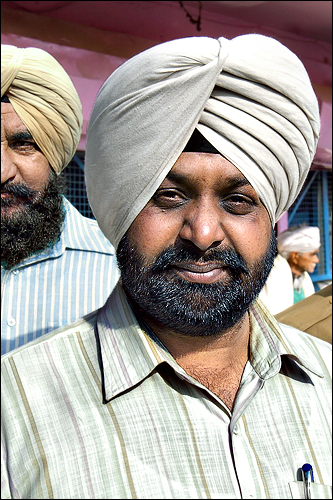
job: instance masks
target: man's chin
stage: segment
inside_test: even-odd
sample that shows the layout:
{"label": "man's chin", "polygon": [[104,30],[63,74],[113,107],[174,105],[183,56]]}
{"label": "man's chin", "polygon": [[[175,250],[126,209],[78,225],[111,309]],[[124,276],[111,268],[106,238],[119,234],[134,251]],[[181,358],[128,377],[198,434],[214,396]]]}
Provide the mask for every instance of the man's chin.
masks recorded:
{"label": "man's chin", "polygon": [[169,329],[183,335],[195,337],[205,337],[219,335],[236,324],[246,312],[255,296],[243,293],[243,284],[241,279],[230,279],[227,283],[216,282],[212,284],[190,282],[179,276],[172,279],[159,275],[154,275],[146,282],[136,287],[141,278],[137,279],[135,283],[131,282],[131,286],[123,282],[124,289],[132,304],[142,317],[147,317]]}
{"label": "man's chin", "polygon": [[8,269],[17,265],[26,258],[56,243],[60,237],[62,224],[65,216],[62,204],[62,199],[56,178],[53,178],[44,190],[33,196],[23,198],[19,196],[11,195],[11,201],[2,199],[1,208],[1,259],[5,264]]}
{"label": "man's chin", "polygon": [[[271,240],[266,254],[250,267],[237,252],[228,249],[211,251],[209,257],[200,261],[194,251],[184,247],[172,247],[165,250],[157,257],[153,265],[145,265],[143,257],[125,235],[118,246],[117,255],[118,263],[121,273],[123,287],[135,311],[143,318],[149,317],[167,328],[184,335],[195,336],[210,336],[219,334],[231,328],[239,322],[261,290],[273,265],[276,249],[274,232],[272,232]],[[200,275],[204,269],[207,273],[205,279]]]}
{"label": "man's chin", "polygon": [[14,195],[6,193],[1,193],[1,215],[9,215],[16,212],[22,212],[26,210],[31,205],[35,202],[38,202],[39,199],[42,199],[42,195],[31,197],[21,197]]}
{"label": "man's chin", "polygon": [[25,208],[24,204],[11,203],[13,204],[7,205],[1,204],[1,218],[7,218],[20,213],[24,212]]}
{"label": "man's chin", "polygon": [[10,223],[15,221],[17,225],[20,221],[24,221],[25,217],[26,214],[29,209],[29,205],[25,203],[14,203],[10,205],[2,205],[1,208],[1,222],[6,224],[10,224]]}

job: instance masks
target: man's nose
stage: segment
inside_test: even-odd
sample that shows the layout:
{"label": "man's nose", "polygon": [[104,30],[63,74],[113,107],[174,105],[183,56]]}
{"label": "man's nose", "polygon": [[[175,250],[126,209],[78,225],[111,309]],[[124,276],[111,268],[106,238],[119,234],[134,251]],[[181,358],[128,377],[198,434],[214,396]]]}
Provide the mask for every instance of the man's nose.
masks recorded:
{"label": "man's nose", "polygon": [[13,179],[17,174],[18,170],[18,168],[15,162],[11,153],[6,144],[1,143],[1,184],[3,184],[9,180],[9,179]]}
{"label": "man's nose", "polygon": [[179,235],[184,240],[190,241],[198,248],[202,251],[218,246],[225,238],[221,217],[221,210],[212,202],[193,203],[188,209]]}

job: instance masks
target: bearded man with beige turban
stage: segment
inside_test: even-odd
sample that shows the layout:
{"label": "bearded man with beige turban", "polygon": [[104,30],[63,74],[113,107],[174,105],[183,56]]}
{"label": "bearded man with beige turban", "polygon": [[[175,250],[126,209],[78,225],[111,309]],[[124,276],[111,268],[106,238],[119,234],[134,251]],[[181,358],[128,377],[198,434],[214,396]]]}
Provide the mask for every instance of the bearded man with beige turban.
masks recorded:
{"label": "bearded man with beige turban", "polygon": [[276,40],[259,35],[244,35],[231,40],[197,37],[170,41],[152,48],[128,60],[109,77],[96,98],[88,128],[85,171],[89,200],[101,230],[116,248],[121,278],[103,308],[2,358],[3,498],[253,498],[303,498],[302,465],[311,463],[316,481],[310,485],[313,498],[331,498],[331,389],[329,373],[331,345],[278,322],[257,298],[273,265],[276,249],[273,224],[295,200],[311,165],[319,135],[318,103],[303,65],[296,56]]}
{"label": "bearded man with beige turban", "polygon": [[36,48],[20,48],[2,44],[1,49],[1,272],[2,300],[1,354],[6,353],[59,327],[71,322],[103,305],[118,277],[115,253],[113,247],[100,231],[96,222],[83,217],[69,201],[61,194],[64,182],[60,174],[73,157],[80,139],[82,124],[82,111],[80,99],[69,76],[56,59],[43,50]]}

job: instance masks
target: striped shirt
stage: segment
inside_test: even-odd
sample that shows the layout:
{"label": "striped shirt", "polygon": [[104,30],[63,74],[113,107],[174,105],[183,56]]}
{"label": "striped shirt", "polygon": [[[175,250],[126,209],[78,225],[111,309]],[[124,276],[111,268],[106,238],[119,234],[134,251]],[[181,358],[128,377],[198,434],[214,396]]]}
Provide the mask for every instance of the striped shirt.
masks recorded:
{"label": "striped shirt", "polygon": [[245,368],[232,413],[219,398],[185,372],[156,337],[142,330],[128,305],[119,283],[103,308],[70,325],[33,342],[2,358],[2,420],[3,430],[2,498],[58,498],[102,499],[153,498],[174,499],[225,498],[229,499],[270,498],[276,499],[303,498],[303,486],[299,479],[299,470],[304,463],[310,463],[314,470],[313,498],[331,498],[331,381],[328,369],[331,359],[331,345],[287,326],[281,326],[257,301],[250,308],[250,358]]}
{"label": "striped shirt", "polygon": [[64,224],[60,239],[54,246],[30,257],[8,270],[1,267],[1,354],[8,352],[55,329],[70,323],[102,306],[116,283],[119,275],[113,246],[104,236],[95,221],[84,217],[64,197],[64,205],[66,212]]}

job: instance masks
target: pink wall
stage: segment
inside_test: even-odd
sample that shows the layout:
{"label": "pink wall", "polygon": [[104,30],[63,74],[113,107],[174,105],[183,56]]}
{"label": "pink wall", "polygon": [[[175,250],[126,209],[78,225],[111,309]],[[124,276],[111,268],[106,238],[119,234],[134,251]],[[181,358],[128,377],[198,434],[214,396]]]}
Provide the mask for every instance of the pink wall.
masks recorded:
{"label": "pink wall", "polygon": [[[93,2],[29,2],[2,2],[1,4],[2,14],[2,24],[1,43],[10,44],[20,47],[35,46],[50,52],[63,66],[70,75],[82,101],[84,122],[82,135],[78,149],[85,150],[87,124],[97,92],[108,76],[129,57],[149,47],[167,40],[187,36],[204,36],[232,38],[241,34],[256,32],[277,38],[297,54],[305,65],[319,100],[321,111],[321,134],[316,155],[313,164],[315,168],[332,168],[332,107],[331,16],[332,2],[217,2],[203,1],[201,32],[197,31],[196,25],[190,23],[177,1]],[[198,2],[183,2],[193,17],[198,15]],[[288,227],[288,215],[284,214],[276,226],[279,233]]]}

